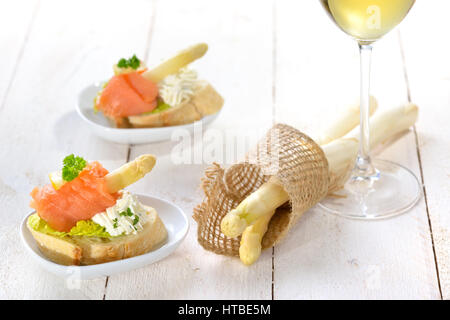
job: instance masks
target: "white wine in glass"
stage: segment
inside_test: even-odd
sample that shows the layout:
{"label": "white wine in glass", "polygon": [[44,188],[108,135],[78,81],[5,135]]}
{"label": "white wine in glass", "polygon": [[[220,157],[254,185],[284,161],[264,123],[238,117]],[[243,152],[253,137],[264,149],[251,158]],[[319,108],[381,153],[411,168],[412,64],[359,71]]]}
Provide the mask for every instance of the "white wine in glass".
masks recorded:
{"label": "white wine in glass", "polygon": [[336,24],[345,32],[362,43],[371,43],[377,40],[394,28],[402,21],[414,4],[415,0],[320,0]]}
{"label": "white wine in glass", "polygon": [[319,0],[338,27],[356,40],[359,46],[361,63],[360,114],[360,145],[357,158],[349,179],[339,193],[339,197],[330,197],[320,203],[321,207],[328,211],[345,217],[369,220],[391,217],[405,212],[412,208],[421,197],[421,186],[416,176],[408,169],[393,162],[381,160],[371,160],[370,155],[369,108],[370,71],[372,44],[398,25],[405,17],[414,4],[416,0]]}

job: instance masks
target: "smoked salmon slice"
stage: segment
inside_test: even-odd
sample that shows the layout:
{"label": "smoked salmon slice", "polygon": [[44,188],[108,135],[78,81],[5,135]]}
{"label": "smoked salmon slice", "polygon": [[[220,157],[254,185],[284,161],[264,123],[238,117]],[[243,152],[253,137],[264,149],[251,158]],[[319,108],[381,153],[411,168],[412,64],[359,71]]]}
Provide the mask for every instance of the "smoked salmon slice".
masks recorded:
{"label": "smoked salmon slice", "polygon": [[113,118],[133,116],[152,111],[157,105],[157,101],[158,89],[156,84],[146,79],[138,72],[133,72],[116,75],[112,77],[102,92],[96,107],[106,115]]}
{"label": "smoked salmon slice", "polygon": [[141,72],[133,72],[124,74],[123,75],[130,86],[136,91],[143,101],[147,103],[151,103],[157,99],[158,93],[158,87],[154,83],[149,80],[145,79],[141,74]]}
{"label": "smoked salmon slice", "polygon": [[116,203],[117,195],[108,192],[104,176],[109,173],[99,162],[92,162],[86,166],[74,180],[67,182],[56,191],[52,185],[47,185],[41,188],[35,188],[31,193],[32,199],[30,206],[36,210],[39,216],[49,224],[53,229],[63,232],[69,232],[71,228],[75,226],[78,221],[91,219],[96,214],[102,212]]}

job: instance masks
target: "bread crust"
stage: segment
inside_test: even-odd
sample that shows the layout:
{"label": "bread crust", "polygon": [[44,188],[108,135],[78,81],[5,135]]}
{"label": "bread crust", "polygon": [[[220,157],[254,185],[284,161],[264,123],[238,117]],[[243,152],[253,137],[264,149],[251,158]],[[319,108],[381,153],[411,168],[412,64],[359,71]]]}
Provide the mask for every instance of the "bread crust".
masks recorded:
{"label": "bread crust", "polygon": [[54,262],[64,265],[90,265],[119,260],[147,253],[163,242],[167,237],[167,231],[162,221],[159,217],[155,209],[144,205],[148,214],[148,220],[141,231],[137,233],[110,239],[80,236],[73,236],[61,238],[41,233],[36,231],[27,225],[28,228],[36,241],[41,252],[48,258]]}
{"label": "bread crust", "polygon": [[155,114],[132,116],[128,117],[128,122],[130,126],[135,128],[154,127],[159,127],[181,125],[191,123],[201,119],[205,116],[217,113],[222,107],[224,103],[224,100],[218,92],[206,81],[200,81],[198,87],[195,91],[191,100],[183,103],[179,106]]}

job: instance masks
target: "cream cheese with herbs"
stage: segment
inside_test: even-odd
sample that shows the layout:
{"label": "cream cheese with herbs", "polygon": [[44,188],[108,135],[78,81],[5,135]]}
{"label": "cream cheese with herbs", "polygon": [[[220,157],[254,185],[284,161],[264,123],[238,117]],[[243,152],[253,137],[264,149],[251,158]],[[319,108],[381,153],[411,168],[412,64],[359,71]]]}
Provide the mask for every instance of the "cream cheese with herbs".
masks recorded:
{"label": "cream cheese with herbs", "polygon": [[97,214],[91,218],[94,222],[104,227],[108,233],[112,236],[135,234],[142,229],[148,219],[146,210],[136,197],[127,191],[123,191],[121,195],[114,206],[107,208],[106,211]]}
{"label": "cream cheese with herbs", "polygon": [[181,68],[177,73],[168,76],[158,83],[159,94],[165,103],[172,107],[176,107],[185,102],[190,100],[193,95],[198,82],[197,73],[193,70],[186,68]]}

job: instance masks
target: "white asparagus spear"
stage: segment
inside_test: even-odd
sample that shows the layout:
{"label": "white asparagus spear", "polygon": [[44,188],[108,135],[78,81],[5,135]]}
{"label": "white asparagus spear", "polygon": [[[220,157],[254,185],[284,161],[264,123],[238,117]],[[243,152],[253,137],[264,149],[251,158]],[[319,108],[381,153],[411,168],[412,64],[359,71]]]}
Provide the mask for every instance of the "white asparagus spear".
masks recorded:
{"label": "white asparagus spear", "polygon": [[[288,201],[288,194],[273,180],[271,179],[241,202],[238,207],[230,211],[223,219],[221,225],[221,229],[224,234],[229,237],[236,237],[242,234],[246,227],[252,224],[259,218],[274,211],[281,204]],[[418,109],[416,105],[408,104],[376,114],[370,124],[372,137],[371,142],[371,148],[376,143],[384,141],[407,129],[413,125],[417,119]],[[327,144],[322,147],[328,161],[330,175],[343,176],[346,170],[352,166],[357,153],[358,148],[359,136],[356,131],[352,131],[344,137]],[[265,201],[263,206],[253,203],[261,201],[261,199],[270,199],[270,201]]]}
{"label": "white asparagus spear", "polygon": [[[319,137],[314,139],[318,145],[322,145],[326,144],[334,140],[342,137],[356,127],[358,127],[360,120],[360,103],[355,103],[341,112],[335,121],[328,127],[323,131]],[[369,108],[370,116],[374,114],[378,107],[378,103],[374,96],[370,96],[370,110]]]}
{"label": "white asparagus spear", "polygon": [[261,253],[262,247],[261,243],[262,239],[268,228],[268,225],[275,211],[271,213],[263,216],[256,220],[254,224],[246,228],[242,235],[240,244],[239,253],[240,259],[244,264],[249,265],[253,264],[259,257]]}
{"label": "white asparagus spear", "polygon": [[[404,105],[379,112],[370,118],[370,149],[386,141],[411,127],[416,122],[418,115],[418,108],[416,104],[408,103]],[[359,126],[342,138],[331,142],[322,147],[327,157],[329,166],[329,172],[338,175],[336,176],[345,175],[344,170],[351,168],[358,152],[360,135]]]}
{"label": "white asparagus spear", "polygon": [[242,234],[246,228],[254,223],[259,218],[264,217],[268,212],[268,208],[272,208],[272,212],[281,205],[289,200],[288,195],[280,184],[277,183],[275,178],[271,178],[268,182],[264,183],[259,189],[251,194],[246,198],[234,209],[229,212],[221,221],[221,229],[224,234],[229,237],[236,237]]}
{"label": "white asparagus spear", "polygon": [[[370,118],[370,147],[372,148],[396,135],[401,132],[404,131],[413,125],[417,119],[418,115],[418,106],[412,103],[408,103],[396,108],[392,108],[376,114]],[[359,140],[359,127],[351,131],[348,136],[353,137]]]}
{"label": "white asparagus spear", "polygon": [[105,177],[106,184],[109,192],[114,193],[121,190],[142,178],[148,173],[152,170],[156,162],[156,157],[150,154],[146,154],[140,156],[134,160],[127,163],[115,170],[107,174]]}
{"label": "white asparagus spear", "polygon": [[208,45],[204,43],[199,43],[181,51],[173,57],[163,62],[156,67],[143,73],[142,76],[151,81],[155,83],[159,82],[169,75],[178,72],[182,68],[186,66],[196,60],[200,58],[206,53],[208,49]]}

